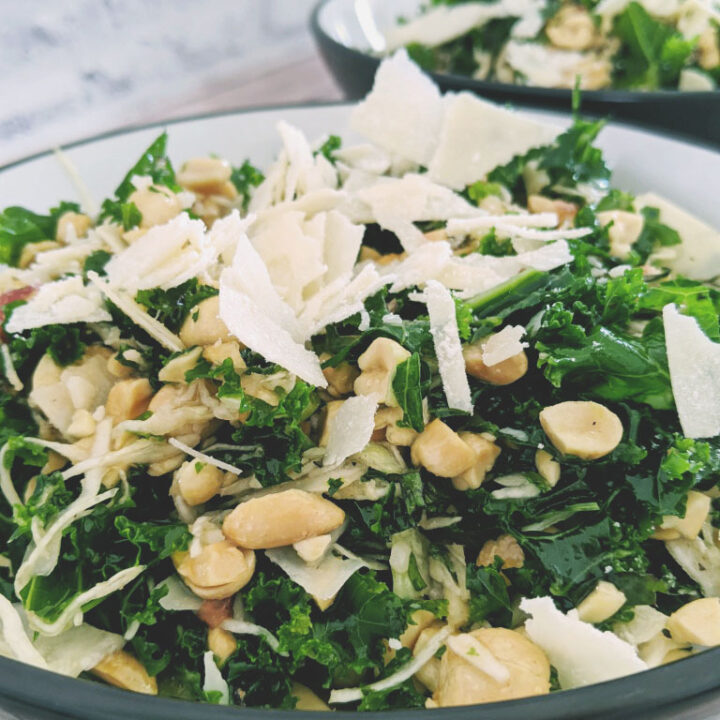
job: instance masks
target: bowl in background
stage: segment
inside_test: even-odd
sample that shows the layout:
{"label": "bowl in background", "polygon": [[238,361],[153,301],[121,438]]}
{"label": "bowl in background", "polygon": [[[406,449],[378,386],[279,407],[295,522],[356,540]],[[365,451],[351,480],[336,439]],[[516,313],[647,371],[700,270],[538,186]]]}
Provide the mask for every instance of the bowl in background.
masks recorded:
{"label": "bowl in background", "polygon": [[[320,0],[311,16],[311,27],[320,51],[330,70],[350,99],[363,97],[370,89],[385,46],[383,32],[395,24],[399,17],[415,17],[424,0]],[[582,110],[584,114],[609,117],[664,129],[720,147],[720,91],[692,92],[673,90],[654,91],[597,90],[582,92]],[[462,75],[442,73],[429,73],[443,91],[472,91],[492,100],[568,111],[571,107],[571,90],[517,85],[476,79]]]}

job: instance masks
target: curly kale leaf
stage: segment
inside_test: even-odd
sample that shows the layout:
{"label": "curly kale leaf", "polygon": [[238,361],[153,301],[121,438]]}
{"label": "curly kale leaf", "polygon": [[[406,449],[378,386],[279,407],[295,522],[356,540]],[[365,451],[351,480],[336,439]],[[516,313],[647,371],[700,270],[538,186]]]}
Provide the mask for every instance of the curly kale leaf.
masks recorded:
{"label": "curly kale leaf", "polygon": [[399,406],[403,411],[403,423],[420,433],[424,429],[423,410],[422,406],[423,390],[421,360],[419,354],[413,353],[409,358],[398,365],[392,380],[392,389]]}
{"label": "curly kale leaf", "polygon": [[224,460],[253,473],[264,486],[275,484],[287,480],[287,471],[299,469],[303,453],[313,445],[301,425],[317,409],[319,402],[316,390],[305,382],[297,380],[289,392],[278,386],[274,390],[278,404],[272,405],[243,391],[240,377],[235,371],[230,360],[226,360],[222,365],[213,369],[203,362],[185,375],[188,380],[198,377],[222,380],[217,396],[234,407],[243,421],[228,439],[232,441],[234,447],[215,454]]}
{"label": "curly kale leaf", "polygon": [[204,300],[218,294],[218,290],[210,286],[200,284],[197,278],[192,278],[179,285],[167,290],[156,288],[138,291],[135,300],[146,308],[149,314],[162,323],[173,332],[177,332],[194,307]]}
{"label": "curly kale leaf", "polygon": [[259,186],[265,178],[262,172],[246,159],[241,166],[232,168],[231,181],[242,198],[242,203],[243,211],[247,211],[251,197],[253,188]]}
{"label": "curly kale leaf", "polygon": [[61,202],[58,206],[50,210],[49,215],[40,215],[22,207],[14,206],[9,207],[0,213],[0,264],[6,264],[14,267],[18,264],[24,248],[28,244],[55,239],[58,220],[63,213],[70,211],[79,212],[81,208],[76,203],[68,202]]}
{"label": "curly kale leaf", "polygon": [[153,184],[165,186],[174,192],[182,190],[176,180],[175,172],[167,155],[167,133],[163,132],[154,140],[128,172],[116,189],[114,198],[103,200],[99,221],[110,219],[122,225],[125,229],[129,229],[141,223],[142,217],[137,207],[128,200],[135,189],[132,181],[134,176],[148,176],[152,178]]}
{"label": "curly kale leaf", "polygon": [[599,325],[576,345],[560,344],[554,345],[546,341],[535,344],[541,355],[538,363],[550,383],[558,388],[575,388],[585,396],[611,401],[630,400],[647,404],[656,409],[672,409],[674,405],[666,354],[662,324],[656,318],[647,325],[641,338],[637,338]]}
{"label": "curly kale leaf", "polygon": [[681,71],[692,54],[696,44],[696,39],[687,40],[669,24],[653,18],[639,2],[631,2],[614,20],[614,33],[621,41],[621,47],[614,59],[614,81],[619,87],[647,89],[676,88]]}

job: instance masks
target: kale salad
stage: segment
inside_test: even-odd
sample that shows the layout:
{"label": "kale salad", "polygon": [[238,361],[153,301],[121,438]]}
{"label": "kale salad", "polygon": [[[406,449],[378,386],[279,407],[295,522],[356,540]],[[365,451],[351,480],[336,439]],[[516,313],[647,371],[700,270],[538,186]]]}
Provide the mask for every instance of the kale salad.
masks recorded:
{"label": "kale salad", "polygon": [[574,88],[577,78],[583,89],[714,91],[720,81],[720,7],[716,0],[508,0],[430,0],[423,4],[417,17],[403,18],[384,34],[388,53],[404,46],[418,64],[428,71],[465,75],[481,80],[549,88]]}
{"label": "kale salad", "polygon": [[351,134],[309,141],[299,129],[282,121],[277,159],[263,171],[209,154],[172,167],[163,132],[143,153],[95,216],[67,201],[42,214],[11,206],[0,214],[2,365],[0,472],[0,654],[30,665],[142,693],[226,705],[275,708],[383,710],[487,703],[566,690],[672,663],[720,644],[720,301],[717,232],[662,197],[612,188],[609,168],[594,142],[604,123],[576,117],[567,129],[540,122],[468,94],[445,95],[401,52],[382,63],[370,95],[351,110]]}

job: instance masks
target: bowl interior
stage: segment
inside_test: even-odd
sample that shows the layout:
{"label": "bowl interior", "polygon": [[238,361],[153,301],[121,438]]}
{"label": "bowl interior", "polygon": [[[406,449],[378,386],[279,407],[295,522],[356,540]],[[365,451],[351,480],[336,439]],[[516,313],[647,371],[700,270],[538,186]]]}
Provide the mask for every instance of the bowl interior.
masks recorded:
{"label": "bowl interior", "polygon": [[[540,698],[514,701],[494,706],[455,708],[431,713],[407,711],[370,716],[385,720],[430,720],[437,717],[452,720],[573,720],[592,717],[663,720],[681,717],[676,707],[658,711],[657,706],[673,703],[718,687],[719,648],[672,665],[602,684]],[[84,681],[76,681],[0,658],[0,716],[31,720],[66,720],[70,717],[85,720],[159,720],[166,717],[175,720],[320,720],[327,715],[218,707],[140,696]],[[720,203],[715,202],[718,155],[708,150],[615,123],[603,130],[598,141],[614,171],[614,185],[638,193],[652,188],[712,224],[720,228]],[[169,122],[170,155],[175,162],[212,151],[238,165],[247,157],[263,168],[271,161],[280,145],[275,128],[280,119],[296,125],[313,138],[332,132],[341,134],[348,143],[357,140],[347,129],[351,105],[334,105],[257,110]],[[163,128],[157,125],[79,142],[66,149],[65,153],[97,201],[111,193],[130,165]],[[0,206],[19,204],[41,211],[61,200],[82,200],[76,186],[52,153],[45,153],[0,170]],[[565,126],[570,121],[568,115],[533,111],[528,116]],[[699,698],[693,698],[690,718],[712,717],[698,707]],[[350,719],[359,715],[337,711],[336,717]]]}
{"label": "bowl interior", "polygon": [[318,15],[319,26],[326,35],[344,46],[365,52],[380,53],[387,49],[383,32],[395,25],[400,17],[410,18],[416,16],[424,3],[420,0],[335,0],[323,4]]}

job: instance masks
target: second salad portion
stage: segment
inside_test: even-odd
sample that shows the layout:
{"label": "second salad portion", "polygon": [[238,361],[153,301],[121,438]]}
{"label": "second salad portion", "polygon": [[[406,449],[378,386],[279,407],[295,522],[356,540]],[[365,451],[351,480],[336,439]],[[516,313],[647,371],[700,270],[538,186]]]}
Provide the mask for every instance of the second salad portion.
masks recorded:
{"label": "second salad portion", "polygon": [[430,0],[416,18],[399,18],[398,25],[386,33],[387,52],[405,47],[416,62],[428,71],[466,75],[477,79],[548,88],[573,88],[577,81],[582,89],[593,89],[713,91],[720,81],[720,5],[714,0],[584,0],[575,2],[564,0],[493,0],[487,3],[468,0]]}
{"label": "second salad portion", "polygon": [[719,234],[662,197],[613,190],[602,152],[592,144],[604,123],[577,118],[564,130],[465,94],[443,96],[402,51],[381,65],[371,94],[351,112],[351,129],[366,140],[352,145],[333,135],[311,143],[298,128],[279,122],[281,150],[266,172],[209,155],[190,159],[175,172],[162,134],[146,150],[96,216],[64,202],[43,215],[15,206],[0,213],[2,344],[0,487],[0,654],[35,666],[144,693],[237,706],[361,710],[452,706],[544,695],[647,670],[720,645],[720,294],[710,280],[720,275]]}

